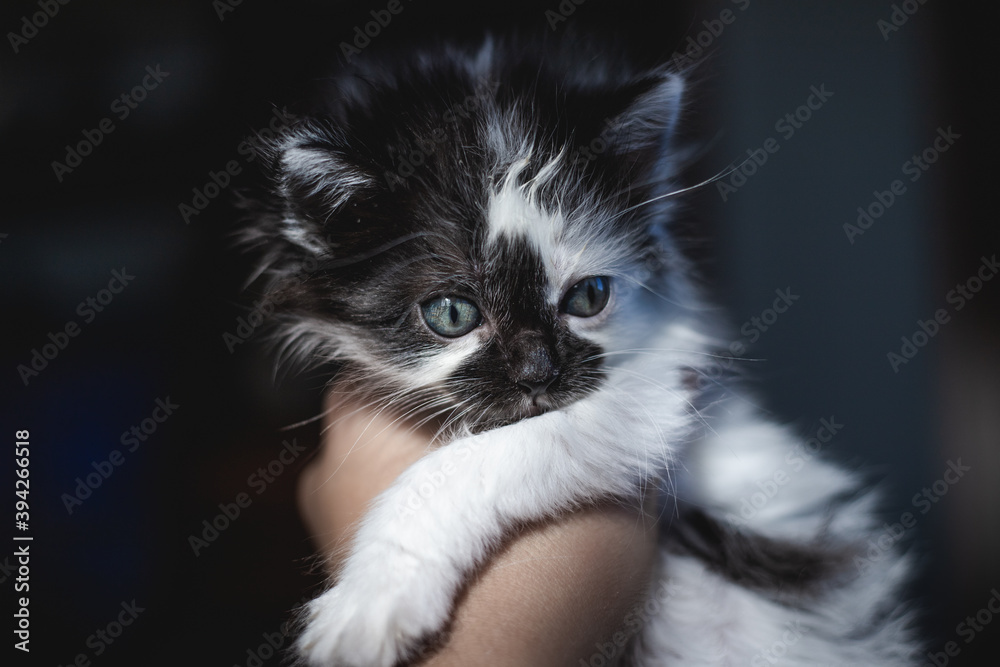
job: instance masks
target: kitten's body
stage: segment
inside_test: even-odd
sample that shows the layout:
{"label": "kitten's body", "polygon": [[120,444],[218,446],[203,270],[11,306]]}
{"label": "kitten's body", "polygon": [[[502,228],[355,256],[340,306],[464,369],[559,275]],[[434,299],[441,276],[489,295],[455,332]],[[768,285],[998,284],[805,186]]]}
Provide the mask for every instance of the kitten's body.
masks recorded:
{"label": "kitten's body", "polygon": [[638,74],[596,52],[523,50],[489,42],[475,53],[444,49],[338,80],[327,107],[270,146],[274,196],[257,208],[253,238],[266,245],[270,291],[281,296],[286,349],[308,358],[338,360],[357,385],[402,415],[434,415],[444,422],[440,446],[411,467],[377,502],[364,521],[336,585],[312,603],[298,649],[309,665],[394,665],[444,628],[463,580],[517,524],[550,518],[586,503],[613,498],[640,505],[643,493],[656,488],[665,503],[661,557],[651,594],[656,612],[622,622],[635,633],[627,654],[639,665],[820,664],[910,665],[912,642],[894,598],[906,567],[892,551],[861,569],[854,567],[874,529],[870,500],[847,474],[816,458],[803,462],[765,505],[746,513],[741,503],[783,467],[798,441],[789,432],[762,419],[739,397],[700,381],[715,361],[716,330],[690,279],[691,270],[670,232],[678,154],[671,141],[684,87],[680,75],[662,70]]}

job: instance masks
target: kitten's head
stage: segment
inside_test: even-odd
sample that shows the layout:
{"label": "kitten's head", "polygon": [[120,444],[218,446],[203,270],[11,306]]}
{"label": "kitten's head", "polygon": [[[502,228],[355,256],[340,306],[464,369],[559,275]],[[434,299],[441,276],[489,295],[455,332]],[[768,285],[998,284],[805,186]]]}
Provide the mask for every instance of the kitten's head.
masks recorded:
{"label": "kitten's head", "polygon": [[509,423],[571,404],[601,387],[614,352],[640,345],[651,318],[647,299],[658,303],[683,280],[683,266],[665,230],[670,204],[669,195],[674,168],[670,138],[679,112],[682,83],[678,75],[663,70],[631,75],[619,63],[601,64],[590,54],[519,53],[489,42],[478,53],[444,50],[389,67],[379,64],[335,81],[325,110],[301,122],[268,147],[272,195],[256,205],[252,239],[265,248],[268,298],[279,305],[285,351],[304,359],[338,360],[357,386],[395,402],[397,409],[449,415],[473,430]]}

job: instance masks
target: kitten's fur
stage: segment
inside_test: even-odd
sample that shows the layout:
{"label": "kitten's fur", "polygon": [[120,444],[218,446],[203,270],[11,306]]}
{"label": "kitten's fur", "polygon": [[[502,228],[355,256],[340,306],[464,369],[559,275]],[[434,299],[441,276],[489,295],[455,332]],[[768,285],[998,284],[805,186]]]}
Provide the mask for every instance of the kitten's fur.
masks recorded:
{"label": "kitten's fur", "polygon": [[[662,497],[662,548],[648,613],[622,620],[623,631],[634,635],[626,657],[635,665],[823,664],[904,666],[913,660],[909,621],[894,599],[907,567],[893,550],[861,569],[855,566],[874,533],[873,502],[849,474],[816,458],[801,466],[752,518],[740,519],[741,501],[779,470],[800,441],[789,430],[765,420],[737,396],[706,382],[720,336],[691,280],[691,268],[669,227],[677,194],[678,149],[672,141],[682,108],[683,77],[666,69],[638,73],[594,45],[554,50],[489,40],[476,51],[444,47],[388,64],[369,59],[359,72],[336,79],[325,106],[267,147],[273,194],[248,205],[256,220],[248,237],[264,251],[268,295],[280,303],[284,351],[299,358],[336,361],[367,396],[401,415],[434,416],[443,423],[439,447],[408,469],[368,512],[335,585],[309,605],[297,651],[308,665],[389,666],[405,660],[446,626],[459,588],[516,524],[547,519],[590,502],[614,498],[639,506],[644,490],[658,489]],[[433,333],[421,316],[421,303],[454,294],[479,306],[483,324],[450,340]],[[591,318],[564,313],[567,289],[592,275],[611,278],[609,305]],[[537,376],[551,385],[532,397],[517,385]]]}

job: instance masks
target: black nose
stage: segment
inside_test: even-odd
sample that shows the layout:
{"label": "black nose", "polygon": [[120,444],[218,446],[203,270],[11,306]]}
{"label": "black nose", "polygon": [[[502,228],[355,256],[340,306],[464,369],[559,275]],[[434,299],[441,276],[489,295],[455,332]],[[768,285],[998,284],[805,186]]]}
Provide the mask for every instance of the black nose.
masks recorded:
{"label": "black nose", "polygon": [[557,378],[559,373],[547,347],[541,340],[536,339],[522,342],[520,353],[512,369],[512,378],[517,386],[531,399],[544,393]]}

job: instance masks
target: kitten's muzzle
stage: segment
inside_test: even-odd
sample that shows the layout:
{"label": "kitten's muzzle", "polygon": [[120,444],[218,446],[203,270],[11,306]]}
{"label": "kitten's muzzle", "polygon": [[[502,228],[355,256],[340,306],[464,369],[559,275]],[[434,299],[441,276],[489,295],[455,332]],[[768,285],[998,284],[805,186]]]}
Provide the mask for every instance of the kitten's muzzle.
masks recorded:
{"label": "kitten's muzzle", "polygon": [[522,348],[511,370],[511,377],[517,387],[523,391],[528,398],[534,399],[546,392],[559,376],[559,372],[548,348],[539,338],[522,342]]}

